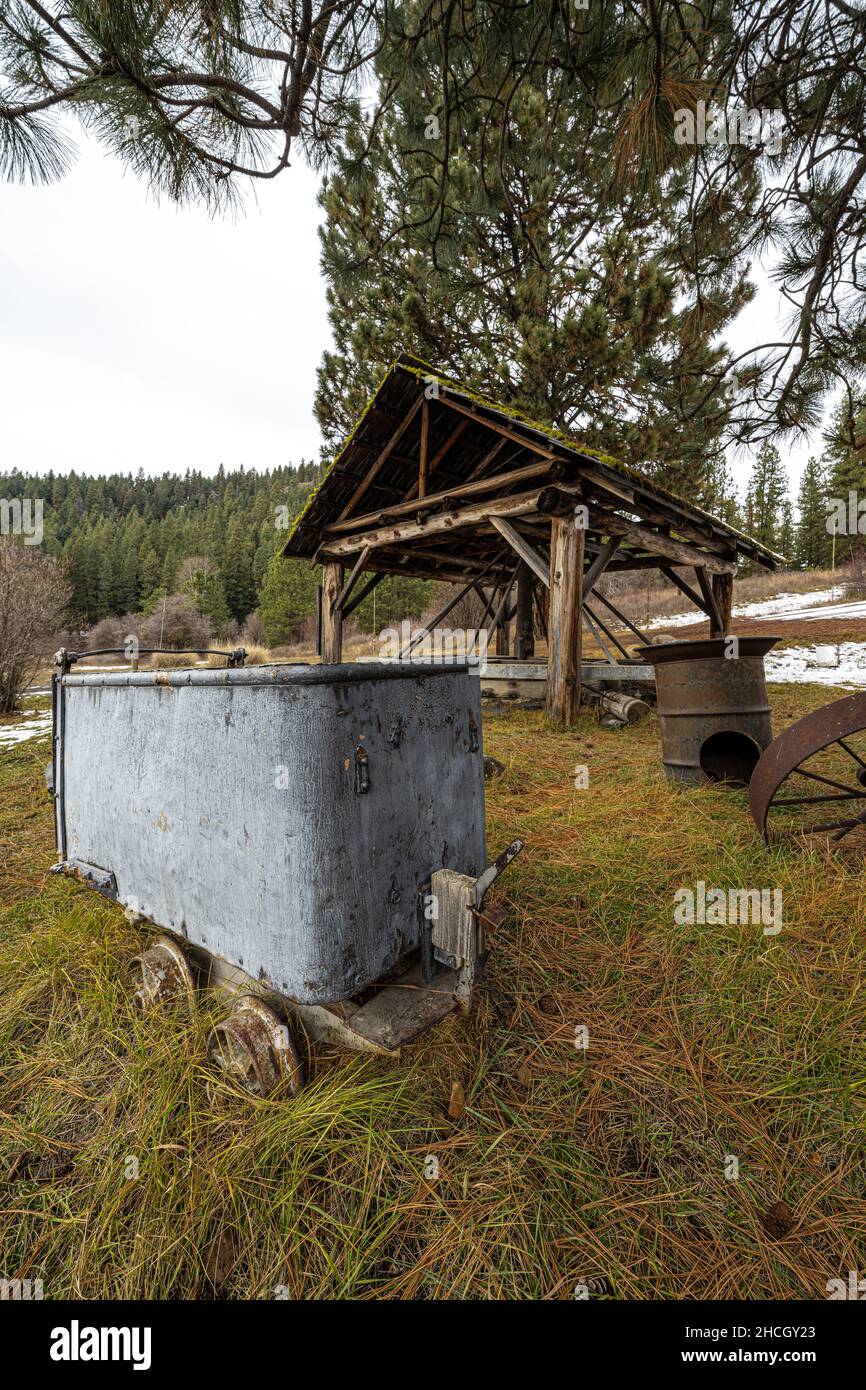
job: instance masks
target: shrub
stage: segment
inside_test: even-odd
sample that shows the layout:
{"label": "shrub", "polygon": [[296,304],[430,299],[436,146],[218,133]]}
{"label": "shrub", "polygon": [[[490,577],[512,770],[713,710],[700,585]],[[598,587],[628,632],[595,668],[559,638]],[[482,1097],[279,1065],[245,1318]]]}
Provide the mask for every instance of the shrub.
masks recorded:
{"label": "shrub", "polygon": [[118,648],[122,649],[126,646],[127,640],[130,636],[140,637],[140,629],[144,620],[141,614],[129,614],[119,617],[107,617],[99,621],[86,635],[86,650],[91,652],[105,649]]}
{"label": "shrub", "polygon": [[0,540],[0,713],[10,713],[14,710],[18,697],[31,681],[40,661],[48,655],[48,640],[58,627],[62,611],[70,598],[71,589],[55,560],[43,554],[35,547],[26,546],[15,539]]}
{"label": "shrub", "polygon": [[140,623],[139,634],[142,648],[167,648],[175,650],[201,650],[211,645],[211,624],[209,618],[198,612],[192,599],[185,595],[172,595],[164,600],[151,615]]}

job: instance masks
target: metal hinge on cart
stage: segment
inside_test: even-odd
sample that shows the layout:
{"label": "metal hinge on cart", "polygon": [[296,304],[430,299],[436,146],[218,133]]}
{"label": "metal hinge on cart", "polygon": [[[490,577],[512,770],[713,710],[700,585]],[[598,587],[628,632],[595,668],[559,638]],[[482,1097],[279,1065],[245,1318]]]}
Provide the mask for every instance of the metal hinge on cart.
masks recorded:
{"label": "metal hinge on cart", "polygon": [[422,934],[422,965],[425,982],[432,981],[436,963],[451,970],[467,973],[467,986],[471,991],[476,965],[484,956],[483,902],[488,889],[524,848],[524,841],[518,838],[477,878],[448,869],[437,870],[432,874],[430,882],[430,898],[433,910]]}

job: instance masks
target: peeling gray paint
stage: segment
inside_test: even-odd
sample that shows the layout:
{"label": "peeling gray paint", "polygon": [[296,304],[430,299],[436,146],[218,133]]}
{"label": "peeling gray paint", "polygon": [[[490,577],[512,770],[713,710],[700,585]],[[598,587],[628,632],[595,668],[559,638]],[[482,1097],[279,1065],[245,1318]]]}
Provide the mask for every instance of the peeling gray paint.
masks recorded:
{"label": "peeling gray paint", "polygon": [[115,876],[118,901],[303,1003],[333,1003],[376,981],[403,962],[418,945],[418,886],[443,864],[473,876],[485,869],[483,763],[476,729],[480,729],[479,682],[465,667],[374,666],[356,665],[63,675],[62,739],[56,743],[59,828],[65,821],[67,861],[96,866]]}

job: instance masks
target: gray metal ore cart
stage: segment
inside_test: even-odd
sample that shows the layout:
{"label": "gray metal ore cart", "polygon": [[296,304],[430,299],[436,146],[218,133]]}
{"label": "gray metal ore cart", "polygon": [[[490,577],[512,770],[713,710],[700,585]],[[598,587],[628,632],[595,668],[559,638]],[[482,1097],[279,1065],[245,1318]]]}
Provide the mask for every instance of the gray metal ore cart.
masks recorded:
{"label": "gray metal ore cart", "polygon": [[142,1008],[203,983],[229,987],[235,1004],[209,1041],[212,1058],[252,1090],[264,1095],[282,1079],[298,1090],[303,1072],[291,1025],[301,1023],[308,1036],[391,1054],[456,1008],[467,1007],[484,952],[483,895],[523,845],[517,840],[491,868],[486,866],[479,682],[466,666],[306,665],[243,668],[243,652],[232,654],[226,668],[75,672],[76,655],[60,651],[53,683],[54,743],[50,778],[54,794],[59,873],[73,876],[125,907],[130,918],[164,929],[136,959],[136,1003]]}

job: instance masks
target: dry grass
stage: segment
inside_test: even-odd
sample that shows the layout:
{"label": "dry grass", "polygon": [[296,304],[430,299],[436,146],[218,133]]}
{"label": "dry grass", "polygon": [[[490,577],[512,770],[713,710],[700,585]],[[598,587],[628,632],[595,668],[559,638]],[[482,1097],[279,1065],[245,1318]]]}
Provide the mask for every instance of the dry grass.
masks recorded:
{"label": "dry grass", "polygon": [[[506,765],[487,790],[490,852],[521,832],[528,847],[502,884],[511,911],[497,935],[473,1015],[450,1020],[395,1063],[316,1048],[313,1083],[299,1099],[249,1100],[207,1068],[204,1030],[224,1009],[219,997],[201,997],[195,1014],[133,1015],[123,965],[141,942],[118,910],[79,885],[45,875],[53,857],[50,808],[40,789],[46,745],[27,744],[0,758],[0,957],[4,984],[0,999],[0,1245],[6,1277],[42,1277],[47,1297],[271,1297],[281,1285],[293,1296],[383,1298],[570,1298],[578,1281],[595,1277],[617,1298],[823,1298],[827,1279],[866,1266],[864,1187],[864,879],[860,861],[763,848],[739,792],[673,789],[662,778],[654,719],[623,732],[605,732],[587,717],[574,735],[553,734],[538,715],[515,712],[485,719],[485,749]],[[786,927],[775,939],[750,926],[676,926],[673,891],[698,879],[727,886],[781,886]],[[774,692],[778,728],[832,695],[828,690],[787,687]],[[467,1111],[456,1123],[445,1113],[453,1080],[465,1085]],[[769,1235],[768,1212],[782,1200],[791,1220]],[[590,766],[590,790],[572,787],[577,762]],[[439,1157],[439,1180],[422,1176],[428,1154]],[[725,1180],[726,1155],[739,1159],[739,1180]],[[589,1050],[574,1047],[576,1025],[588,1028]]]}

